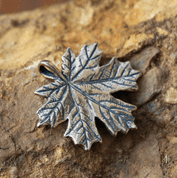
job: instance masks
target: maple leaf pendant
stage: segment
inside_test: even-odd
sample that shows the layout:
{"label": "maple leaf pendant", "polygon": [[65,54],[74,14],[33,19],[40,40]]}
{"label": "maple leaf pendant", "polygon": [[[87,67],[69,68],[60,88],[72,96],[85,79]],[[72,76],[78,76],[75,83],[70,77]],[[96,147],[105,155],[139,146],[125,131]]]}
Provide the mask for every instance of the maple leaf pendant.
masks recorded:
{"label": "maple leaf pendant", "polygon": [[73,138],[75,144],[82,144],[86,150],[89,150],[91,146],[94,142],[101,142],[101,138],[96,127],[95,121],[95,117],[98,117],[106,126],[111,133],[115,136],[119,130],[120,131],[127,133],[129,129],[136,128],[131,111],[135,110],[136,106],[124,102],[113,97],[110,93],[112,93],[121,90],[128,90],[130,91],[138,89],[136,81],[140,75],[140,72],[132,69],[129,62],[119,62],[115,57],[107,64],[103,66],[99,67],[99,60],[100,60],[102,51],[97,48],[98,44],[96,43],[90,45],[84,45],[79,55],[76,58],[70,47],[62,57],[63,64],[61,73],[50,61],[42,61],[39,65],[39,70],[41,74],[47,78],[53,79],[55,81],[40,88],[34,93],[45,97],[49,100],[37,111],[40,119],[38,126],[45,124],[51,124],[53,127],[57,122],[61,123],[68,119],[68,126],[65,135]]}

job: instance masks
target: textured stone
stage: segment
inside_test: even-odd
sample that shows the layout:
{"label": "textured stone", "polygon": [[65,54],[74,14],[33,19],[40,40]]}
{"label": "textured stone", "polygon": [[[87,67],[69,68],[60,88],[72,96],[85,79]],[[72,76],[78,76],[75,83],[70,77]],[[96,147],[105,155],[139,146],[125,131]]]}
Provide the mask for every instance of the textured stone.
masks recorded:
{"label": "textured stone", "polygon": [[168,35],[168,31],[165,30],[157,27],[157,31],[159,35],[167,36]]}
{"label": "textured stone", "polygon": [[171,62],[172,61],[174,64],[177,60],[177,52],[173,53],[170,55]]}
{"label": "textured stone", "polygon": [[161,87],[160,83],[161,83],[162,72],[156,67],[149,71],[144,75],[142,76],[138,82],[139,89],[138,92],[132,93],[131,96],[133,105],[134,104],[139,106],[145,103],[146,103],[154,97],[161,91]]}
{"label": "textured stone", "polygon": [[6,131],[5,130],[3,131],[1,127],[0,143],[0,162],[2,162],[8,158],[9,157],[15,154],[15,148],[16,150],[15,145],[13,139],[13,137]]}
{"label": "textured stone", "polygon": [[168,0],[151,0],[147,1],[143,0],[139,0],[133,8],[127,13],[126,18],[128,24],[135,25],[143,21],[146,21],[150,19],[154,19],[158,21],[162,21],[165,17],[165,19],[175,16],[176,14],[175,8],[177,7],[177,2],[174,0],[170,1],[170,4]]}
{"label": "textured stone", "polygon": [[173,114],[169,109],[162,105],[158,102],[153,100],[153,101],[150,102],[145,105],[145,107],[148,111],[147,114],[148,116],[153,115],[153,117],[151,117],[151,120],[153,120],[157,127],[163,128],[170,123],[170,122],[173,118]]}
{"label": "textured stone", "polygon": [[125,151],[131,150],[129,149],[133,147],[133,139],[131,134],[127,134],[129,135],[124,136],[122,142],[122,149]]}
{"label": "textured stone", "polygon": [[136,168],[131,171],[135,172],[138,171],[139,174],[137,175],[140,177],[147,177],[148,174],[148,177],[162,177],[162,171],[160,167],[160,158],[158,142],[154,135],[152,134],[153,135],[149,135],[147,139],[142,143],[136,146],[132,155],[132,159],[136,160],[135,161],[135,166],[136,164],[139,166],[134,167],[133,165],[132,168]]}
{"label": "textured stone", "polygon": [[140,71],[144,74],[149,66],[151,61],[159,52],[160,51],[156,48],[152,47],[148,47],[144,49],[140,52],[140,53],[133,56],[130,60],[131,66],[135,69]]}
{"label": "textured stone", "polygon": [[177,165],[176,165],[172,168],[171,169],[171,176],[170,174],[171,178],[176,178],[177,176]]}
{"label": "textured stone", "polygon": [[173,144],[177,144],[177,137],[174,137],[170,139],[170,142]]}
{"label": "textured stone", "polygon": [[177,90],[173,88],[169,88],[171,89],[167,90],[167,93],[165,97],[165,102],[173,104],[176,104],[177,102]]}
{"label": "textured stone", "polygon": [[177,85],[177,71],[176,73],[177,69],[177,65],[176,67],[175,63],[172,63],[172,67],[170,68],[171,78],[171,82],[173,87],[170,86],[166,92],[166,94],[167,94],[169,90],[169,95],[171,93],[170,90],[171,87],[172,89],[171,90],[173,94],[173,90],[175,92]]}
{"label": "textured stone", "polygon": [[[155,177],[162,177],[162,171],[160,167],[160,158],[158,142],[156,138],[155,139],[155,135],[151,134],[152,135],[149,135],[147,139],[139,144],[137,144],[133,149],[130,158],[131,161],[128,161],[124,169],[121,170],[120,177],[128,178],[131,177],[137,178],[140,177],[144,178],[147,177],[157,178]],[[133,164],[130,163],[133,162]]]}
{"label": "textured stone", "polygon": [[[156,112],[156,116],[154,118],[155,123],[158,127],[163,128],[172,120],[173,116],[169,110],[167,109],[163,110],[160,111],[159,109],[159,112]],[[157,114],[158,113],[160,114]]]}
{"label": "textured stone", "polygon": [[154,38],[154,35],[140,34],[136,35],[134,34],[130,36],[130,37],[125,43],[123,47],[123,49],[121,53],[118,54],[121,56],[122,56],[134,50],[136,51],[142,47],[145,42],[150,41]]}

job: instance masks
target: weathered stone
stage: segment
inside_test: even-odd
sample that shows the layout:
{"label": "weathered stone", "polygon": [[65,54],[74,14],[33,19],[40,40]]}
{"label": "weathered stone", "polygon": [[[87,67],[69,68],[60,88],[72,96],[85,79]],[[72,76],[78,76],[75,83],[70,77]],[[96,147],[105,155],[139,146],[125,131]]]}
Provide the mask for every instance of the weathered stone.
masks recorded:
{"label": "weathered stone", "polygon": [[139,106],[145,103],[146,103],[158,94],[161,90],[161,84],[160,86],[162,74],[160,70],[156,67],[149,71],[139,79],[138,84],[139,88],[138,92],[132,93],[131,96],[133,105],[134,104]]}
{"label": "weathered stone", "polygon": [[170,55],[171,62],[172,61],[174,64],[177,60],[177,52],[173,53]]}
{"label": "weathered stone", "polygon": [[133,139],[131,134],[127,134],[129,135],[124,136],[121,144],[122,148],[124,151],[128,151],[129,149],[133,147]]}
{"label": "weathered stone", "polygon": [[171,87],[168,91],[167,89],[167,93],[165,97],[165,102],[173,104],[176,104],[177,102],[177,90]]}
{"label": "weathered stone", "polygon": [[165,30],[157,27],[157,31],[159,35],[167,36],[168,35],[168,31]]}
{"label": "weathered stone", "polygon": [[162,107],[160,103],[156,101],[152,101],[147,104],[147,109],[149,114],[155,113],[156,115],[160,115],[160,113],[164,111],[164,107]]}
{"label": "weathered stone", "polygon": [[13,178],[17,178],[18,176],[18,171],[17,167],[13,166],[15,167],[11,167],[10,169],[11,177]]}
{"label": "weathered stone", "polygon": [[158,127],[163,128],[172,120],[173,116],[169,110],[167,109],[163,111],[162,110],[160,114],[156,114],[156,116],[154,118],[155,123]]}
{"label": "weathered stone", "polygon": [[121,52],[120,54],[119,52],[119,56],[122,56],[134,50],[136,51],[142,47],[145,42],[150,41],[154,38],[154,35],[140,34],[136,35],[134,34],[130,36],[130,37],[125,43]]}
{"label": "weathered stone", "polygon": [[166,23],[168,30],[170,30],[172,26],[171,25],[169,21],[166,22]]}
{"label": "weathered stone", "polygon": [[170,139],[170,142],[173,144],[177,144],[177,137],[174,137]]}
{"label": "weathered stone", "polygon": [[154,19],[158,21],[172,17],[176,15],[176,13],[175,9],[177,6],[177,2],[174,0],[170,1],[170,4],[168,0],[150,0],[145,2],[144,0],[139,0],[134,7],[127,13],[126,18],[128,24],[135,25],[143,21],[146,21],[150,19]]}
{"label": "weathered stone", "polygon": [[174,93],[177,87],[177,66],[173,63],[172,62],[172,67],[170,69],[170,73],[171,73],[170,77],[171,81],[173,87],[169,86],[168,91],[167,89],[166,94],[167,94],[169,90],[169,95],[171,93],[170,90],[171,87],[172,89],[171,88],[172,94],[174,90]]}
{"label": "weathered stone", "polygon": [[[158,142],[155,137],[156,136],[152,134],[148,136],[148,137],[146,140],[136,145],[133,149],[129,160],[131,160],[132,161],[127,161],[127,165],[126,163],[124,170],[123,168],[120,174],[120,177],[128,178],[131,177],[143,177],[141,178],[150,177],[154,178],[158,177],[162,177],[162,171],[160,165],[160,158]],[[133,165],[132,163],[133,161]]]}
{"label": "weathered stone", "polygon": [[2,126],[1,128],[0,141],[0,161],[1,163],[7,159],[8,158],[15,154],[15,145],[12,135],[7,131],[3,130]]}
{"label": "weathered stone", "polygon": [[177,176],[177,165],[175,164],[171,169],[171,176],[170,174],[171,178],[176,178]]}
{"label": "weathered stone", "polygon": [[157,127],[163,128],[167,125],[169,124],[173,117],[173,113],[167,108],[160,104],[160,103],[156,101],[152,101],[148,103],[145,106],[145,107],[147,110],[148,117],[149,115],[154,116],[150,118],[152,119],[150,120],[153,120]]}
{"label": "weathered stone", "polygon": [[148,47],[144,49],[140,52],[140,53],[133,56],[130,60],[131,66],[135,69],[140,71],[144,74],[149,66],[151,61],[159,52],[160,51],[156,48],[152,47]]}
{"label": "weathered stone", "polygon": [[169,46],[168,49],[169,51],[173,49],[173,46]]}
{"label": "weathered stone", "polygon": [[173,144],[177,144],[177,137],[176,137],[172,135],[168,135],[166,136],[169,142]]}

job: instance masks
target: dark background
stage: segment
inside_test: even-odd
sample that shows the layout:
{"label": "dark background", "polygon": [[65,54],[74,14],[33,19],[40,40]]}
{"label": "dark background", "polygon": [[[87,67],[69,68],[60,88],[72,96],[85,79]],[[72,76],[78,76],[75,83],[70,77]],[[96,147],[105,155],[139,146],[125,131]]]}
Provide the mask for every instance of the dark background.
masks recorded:
{"label": "dark background", "polygon": [[0,0],[0,13],[12,13],[26,10],[30,10],[38,7],[47,6],[53,4],[62,2],[66,2],[68,0]]}

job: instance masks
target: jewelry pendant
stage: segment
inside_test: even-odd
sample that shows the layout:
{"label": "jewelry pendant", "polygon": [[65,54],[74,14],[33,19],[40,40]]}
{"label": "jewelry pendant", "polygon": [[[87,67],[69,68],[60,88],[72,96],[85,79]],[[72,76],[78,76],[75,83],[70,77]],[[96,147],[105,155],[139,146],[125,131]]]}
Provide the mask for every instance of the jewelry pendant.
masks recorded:
{"label": "jewelry pendant", "polygon": [[121,90],[127,90],[132,91],[138,89],[136,81],[140,75],[140,72],[132,69],[129,62],[119,62],[115,57],[107,64],[99,67],[99,60],[100,60],[102,51],[98,49],[98,44],[95,43],[91,45],[84,45],[79,55],[76,58],[70,47],[62,57],[63,64],[62,65],[62,71],[60,71],[50,62],[45,60],[40,62],[39,67],[39,71],[43,76],[54,80],[55,81],[38,89],[35,93],[47,98],[48,100],[37,112],[40,119],[38,126],[45,124],[49,124],[53,127],[57,122],[61,123],[68,120],[68,126],[64,136],[71,136],[75,144],[82,144],[86,150],[89,150],[91,146],[94,142],[101,142],[101,138],[96,127],[95,121],[95,117],[99,118],[113,135],[116,135],[118,131],[121,131],[127,133],[129,129],[136,128],[131,111],[135,110],[136,106],[127,103],[113,97],[110,93],[112,93]]}

